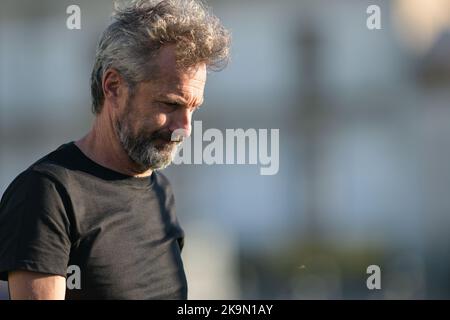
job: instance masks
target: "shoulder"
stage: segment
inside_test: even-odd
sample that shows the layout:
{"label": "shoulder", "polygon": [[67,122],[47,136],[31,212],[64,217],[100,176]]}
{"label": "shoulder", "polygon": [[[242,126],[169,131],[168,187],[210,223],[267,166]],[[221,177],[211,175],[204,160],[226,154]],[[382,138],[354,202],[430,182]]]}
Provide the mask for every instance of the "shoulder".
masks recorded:
{"label": "shoulder", "polygon": [[8,186],[2,197],[3,204],[7,199],[12,198],[25,201],[34,198],[39,195],[42,196],[52,194],[58,194],[64,191],[68,178],[67,169],[60,163],[61,153],[60,148],[44,156],[18,175],[16,177]]}
{"label": "shoulder", "polygon": [[170,181],[169,180],[166,175],[159,171],[155,171],[153,172],[154,176],[154,182],[162,186],[166,186],[171,187]]}
{"label": "shoulder", "polygon": [[27,189],[37,191],[43,188],[47,188],[56,183],[55,179],[52,178],[52,176],[31,168],[29,168],[19,174],[10,184],[4,193],[4,197],[8,196],[13,192],[18,192],[26,198],[27,194],[23,192]]}
{"label": "shoulder", "polygon": [[173,193],[172,186],[168,177],[159,171],[154,171],[153,183],[154,187],[157,191],[162,191],[166,194],[172,196],[173,196]]}
{"label": "shoulder", "polygon": [[47,210],[55,206],[62,207],[66,197],[66,189],[61,183],[52,176],[29,168],[18,175],[7,188],[2,196],[0,204],[0,214],[4,214],[8,211],[12,214],[26,208],[29,211],[37,212],[39,208]]}
{"label": "shoulder", "polygon": [[174,193],[170,182],[166,175],[158,171],[154,171],[153,173],[154,175],[153,180],[154,178],[152,185],[153,185],[153,189],[160,198],[163,199],[167,206],[172,207],[174,206],[175,201],[174,197]]}
{"label": "shoulder", "polygon": [[73,147],[71,143],[66,144],[62,145],[55,150],[46,155],[32,164],[26,171],[33,172],[29,175],[39,176],[51,180],[55,183],[59,183],[63,184],[68,178],[68,168],[70,168],[70,161],[74,158],[72,154],[73,152]]}

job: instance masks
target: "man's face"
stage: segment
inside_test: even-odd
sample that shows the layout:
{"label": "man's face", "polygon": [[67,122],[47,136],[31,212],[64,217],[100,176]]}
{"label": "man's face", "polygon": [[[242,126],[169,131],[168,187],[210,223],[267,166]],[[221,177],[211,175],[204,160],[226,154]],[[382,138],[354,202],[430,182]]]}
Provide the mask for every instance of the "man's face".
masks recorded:
{"label": "man's face", "polygon": [[204,88],[206,80],[206,65],[200,64],[187,70],[177,70],[175,62],[174,46],[168,46],[161,49],[156,59],[159,69],[157,78],[148,82],[139,83],[135,88],[132,95],[128,94],[126,101],[120,108],[120,113],[115,122],[115,129],[124,149],[132,160],[144,170],[153,169],[161,169],[171,164],[177,148],[181,141],[172,141],[172,133],[181,129],[185,137],[189,136],[191,131],[191,120],[193,112],[202,104]]}

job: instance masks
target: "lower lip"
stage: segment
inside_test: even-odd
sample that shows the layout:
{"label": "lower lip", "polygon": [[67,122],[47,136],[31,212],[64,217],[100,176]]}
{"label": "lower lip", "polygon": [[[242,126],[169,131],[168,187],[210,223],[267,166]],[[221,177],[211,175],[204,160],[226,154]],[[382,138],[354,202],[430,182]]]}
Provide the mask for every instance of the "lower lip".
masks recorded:
{"label": "lower lip", "polygon": [[174,141],[168,141],[164,139],[156,139],[155,141],[157,145],[169,145],[176,144],[176,142]]}

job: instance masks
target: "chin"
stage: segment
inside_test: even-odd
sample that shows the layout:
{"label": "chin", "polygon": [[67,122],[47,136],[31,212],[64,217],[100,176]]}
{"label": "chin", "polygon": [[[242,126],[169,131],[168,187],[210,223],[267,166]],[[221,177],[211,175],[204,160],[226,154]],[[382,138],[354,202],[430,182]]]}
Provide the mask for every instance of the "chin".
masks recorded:
{"label": "chin", "polygon": [[153,152],[153,153],[150,158],[146,167],[153,170],[160,170],[165,168],[169,166],[172,162],[175,156],[175,154],[176,148],[164,148],[161,150],[155,146],[155,149],[157,149],[157,152]]}

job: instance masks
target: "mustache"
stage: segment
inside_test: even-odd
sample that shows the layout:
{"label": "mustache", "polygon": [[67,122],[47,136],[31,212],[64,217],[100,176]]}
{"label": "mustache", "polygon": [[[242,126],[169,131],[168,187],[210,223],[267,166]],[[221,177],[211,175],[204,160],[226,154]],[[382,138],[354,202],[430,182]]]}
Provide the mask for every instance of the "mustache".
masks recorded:
{"label": "mustache", "polygon": [[184,139],[185,138],[183,135],[174,133],[175,132],[169,131],[156,131],[158,132],[154,132],[151,136],[151,140],[156,140],[158,139],[166,141],[168,143],[173,142],[177,143],[181,143]]}

